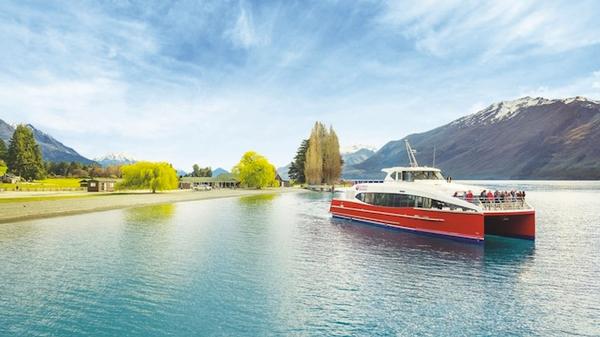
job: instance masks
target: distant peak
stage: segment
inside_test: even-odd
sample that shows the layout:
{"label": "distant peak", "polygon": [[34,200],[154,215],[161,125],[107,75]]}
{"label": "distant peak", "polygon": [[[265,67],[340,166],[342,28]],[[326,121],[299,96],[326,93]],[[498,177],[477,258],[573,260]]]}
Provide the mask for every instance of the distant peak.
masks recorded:
{"label": "distant peak", "polygon": [[348,146],[340,148],[340,152],[343,154],[348,154],[357,152],[357,151],[365,149],[371,151],[375,152],[377,151],[377,147],[371,145],[357,144],[355,145]]}
{"label": "distant peak", "polygon": [[588,99],[588,98],[580,96],[562,99],[549,99],[542,97],[535,97],[525,96],[514,100],[508,100],[495,103],[480,111],[452,122],[453,125],[459,125],[470,126],[478,124],[483,125],[492,124],[513,118],[526,109],[532,107],[542,106],[555,103],[571,104],[574,102],[579,102],[589,104],[600,104],[600,102]]}
{"label": "distant peak", "polygon": [[566,104],[570,104],[574,102],[580,102],[587,103],[600,104],[600,101],[592,100],[582,96],[574,96],[576,97],[565,98],[567,99],[562,99],[561,101]]}
{"label": "distant peak", "polygon": [[103,156],[98,157],[93,160],[97,161],[135,161],[134,157],[126,153],[122,152],[117,152],[113,153],[109,153]]}

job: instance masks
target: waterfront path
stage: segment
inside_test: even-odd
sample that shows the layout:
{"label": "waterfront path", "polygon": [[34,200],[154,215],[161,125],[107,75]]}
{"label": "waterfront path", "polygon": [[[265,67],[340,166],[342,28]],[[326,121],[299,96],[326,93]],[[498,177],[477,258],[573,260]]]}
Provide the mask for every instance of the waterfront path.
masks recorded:
{"label": "waterfront path", "polygon": [[146,192],[98,193],[66,192],[62,193],[26,192],[8,192],[0,193],[0,223],[14,222],[23,220],[107,210],[122,208],[198,200],[246,196],[262,194],[285,193],[301,191],[295,188],[272,188],[260,190],[240,189],[222,189],[206,191],[177,190],[153,194]]}

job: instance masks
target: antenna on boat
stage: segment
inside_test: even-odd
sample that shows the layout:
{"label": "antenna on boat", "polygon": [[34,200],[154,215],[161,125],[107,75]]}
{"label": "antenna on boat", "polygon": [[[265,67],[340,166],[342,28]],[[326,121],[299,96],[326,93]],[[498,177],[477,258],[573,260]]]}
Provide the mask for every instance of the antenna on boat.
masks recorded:
{"label": "antenna on boat", "polygon": [[416,159],[415,155],[416,151],[412,149],[408,141],[408,139],[405,139],[405,143],[407,152],[409,158],[410,166],[413,167],[417,167],[419,166]]}
{"label": "antenna on boat", "polygon": [[432,167],[436,168],[435,167],[436,151],[436,147],[434,143],[433,154]]}

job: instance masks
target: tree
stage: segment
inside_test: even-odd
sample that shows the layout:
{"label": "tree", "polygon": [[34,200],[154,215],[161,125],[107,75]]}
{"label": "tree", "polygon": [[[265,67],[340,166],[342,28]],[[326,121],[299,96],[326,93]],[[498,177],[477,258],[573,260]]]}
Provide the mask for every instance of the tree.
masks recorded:
{"label": "tree", "polygon": [[6,163],[7,159],[8,151],[5,143],[1,138],[0,140],[0,160],[5,161]]}
{"label": "tree", "polygon": [[44,165],[42,159],[41,151],[39,146],[36,142],[32,131],[24,125],[18,125],[14,132],[8,149],[7,162],[9,170],[27,180],[42,179],[45,175]]}
{"label": "tree", "polygon": [[343,163],[339,149],[339,140],[331,125],[328,131],[322,123],[316,122],[311,132],[305,157],[304,170],[305,179],[310,184],[322,184],[320,183],[333,184],[340,178],[341,172],[341,168]]}
{"label": "tree", "polygon": [[200,168],[198,164],[194,164],[193,167],[192,177],[199,177],[200,175]]}
{"label": "tree", "polygon": [[339,141],[337,136],[335,132],[331,126],[330,127],[329,131],[326,135],[323,141],[322,152],[323,150],[323,178],[324,182],[330,185],[338,181],[341,175],[342,164],[342,160],[339,147]]}
{"label": "tree", "polygon": [[326,131],[324,127],[320,122],[316,122],[311,132],[309,140],[309,144],[306,155],[305,167],[304,171],[306,180],[309,184],[321,184],[322,180],[323,167],[322,142]]}
{"label": "tree", "polygon": [[209,167],[201,168],[198,164],[194,164],[193,166],[193,170],[191,174],[189,174],[189,176],[194,177],[212,177],[212,171],[211,167]]}
{"label": "tree", "polygon": [[273,186],[275,183],[276,171],[275,166],[270,163],[265,157],[253,151],[247,151],[242,157],[240,161],[232,170],[232,174],[238,179],[242,185],[252,188],[258,188],[258,189],[269,186]]}
{"label": "tree", "polygon": [[158,191],[176,189],[178,185],[178,179],[176,171],[169,163],[163,162],[142,162],[144,161],[124,166],[121,169],[123,180],[119,185],[118,188],[123,189],[150,189],[154,193]]}
{"label": "tree", "polygon": [[3,160],[0,160],[0,176],[1,176],[5,175],[8,169],[8,168]]}
{"label": "tree", "polygon": [[304,174],[305,169],[306,155],[309,145],[309,139],[304,139],[298,149],[293,162],[291,162],[288,172],[289,177],[296,182],[301,184],[306,182],[305,173]]}

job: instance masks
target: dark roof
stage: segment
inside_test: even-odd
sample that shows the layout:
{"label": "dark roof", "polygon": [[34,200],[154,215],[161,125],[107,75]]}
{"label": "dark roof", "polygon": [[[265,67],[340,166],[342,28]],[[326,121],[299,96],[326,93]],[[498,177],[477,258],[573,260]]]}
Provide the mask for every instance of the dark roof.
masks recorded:
{"label": "dark roof", "polygon": [[220,182],[239,182],[235,178],[231,176],[227,176],[223,174],[216,177],[184,177],[180,178],[181,182],[194,183],[201,183]]}
{"label": "dark roof", "polygon": [[87,180],[89,182],[93,181],[102,182],[117,182],[117,179],[107,178],[92,178]]}

